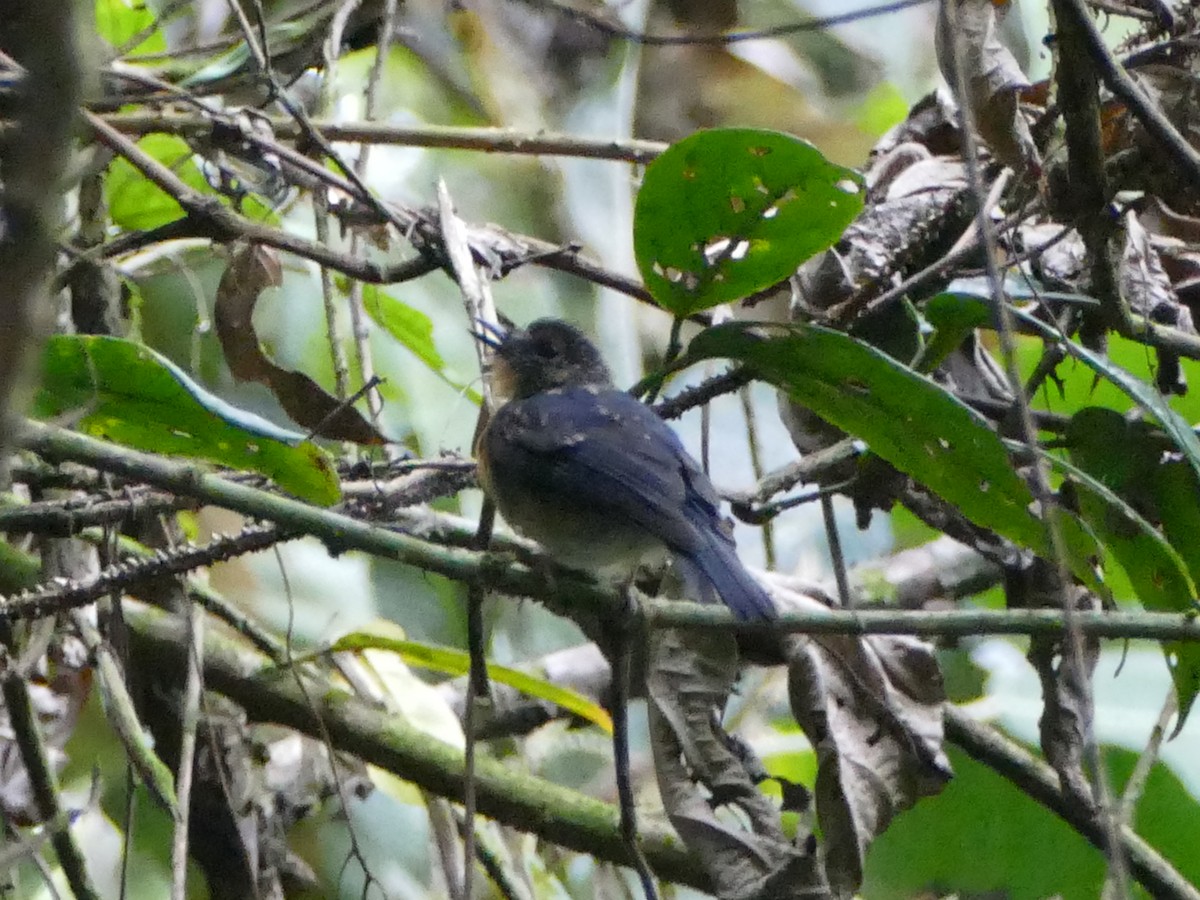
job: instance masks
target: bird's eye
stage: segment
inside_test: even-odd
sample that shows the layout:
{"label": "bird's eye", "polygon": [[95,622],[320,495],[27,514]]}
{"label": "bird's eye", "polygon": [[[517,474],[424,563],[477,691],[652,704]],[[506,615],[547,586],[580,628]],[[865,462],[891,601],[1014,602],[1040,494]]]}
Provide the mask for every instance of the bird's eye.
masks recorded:
{"label": "bird's eye", "polygon": [[534,348],[536,354],[543,359],[553,359],[557,354],[557,348],[550,342],[538,342]]}

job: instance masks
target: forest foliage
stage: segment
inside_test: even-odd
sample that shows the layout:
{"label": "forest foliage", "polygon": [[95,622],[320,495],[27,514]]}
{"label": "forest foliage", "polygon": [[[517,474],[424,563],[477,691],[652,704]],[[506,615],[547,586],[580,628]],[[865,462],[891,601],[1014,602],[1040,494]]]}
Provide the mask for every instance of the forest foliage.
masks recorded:
{"label": "forest foliage", "polygon": [[[715,895],[728,898],[961,896],[1200,897],[1200,769],[1193,706],[1200,689],[1200,406],[1188,389],[1200,357],[1200,144],[1195,133],[1198,14],[1188,5],[1053,0],[1037,11],[984,0],[907,3],[819,19],[800,4],[402,3],[95,2],[14,5],[0,22],[0,291],[10,310],[0,336],[0,610],[5,897],[258,897]],[[727,610],[659,597],[652,577],[635,594],[553,565],[537,546],[496,522],[477,486],[471,445],[493,398],[485,336],[547,314],[596,334],[619,380],[673,423],[723,494],[741,548],[780,611],[775,622],[739,625]]]}

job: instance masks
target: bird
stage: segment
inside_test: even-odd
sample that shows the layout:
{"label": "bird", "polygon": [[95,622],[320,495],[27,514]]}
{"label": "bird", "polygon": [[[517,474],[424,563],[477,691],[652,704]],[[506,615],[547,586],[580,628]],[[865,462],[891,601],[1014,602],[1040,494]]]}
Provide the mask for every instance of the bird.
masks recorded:
{"label": "bird", "polygon": [[475,336],[494,348],[491,365],[492,390],[501,402],[478,437],[475,448],[480,484],[512,529],[539,543],[557,563],[598,576],[631,579],[639,567],[672,561],[687,599],[708,603],[723,602],[740,621],[772,619],[777,611],[769,595],[740,562],[729,522],[722,515],[714,486],[671,428],[647,406],[614,386],[609,370],[596,346],[578,328],[558,319],[544,318],[504,333],[485,327]]}

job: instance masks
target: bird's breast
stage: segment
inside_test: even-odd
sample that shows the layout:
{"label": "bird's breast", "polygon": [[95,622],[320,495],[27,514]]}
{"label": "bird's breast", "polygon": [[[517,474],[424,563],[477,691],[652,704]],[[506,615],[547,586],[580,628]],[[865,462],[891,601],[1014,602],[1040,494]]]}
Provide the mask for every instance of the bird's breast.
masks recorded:
{"label": "bird's breast", "polygon": [[664,552],[662,540],[601,508],[527,490],[510,490],[501,482],[494,485],[491,494],[502,517],[513,529],[543,546],[549,555],[565,566],[597,572],[628,573]]}

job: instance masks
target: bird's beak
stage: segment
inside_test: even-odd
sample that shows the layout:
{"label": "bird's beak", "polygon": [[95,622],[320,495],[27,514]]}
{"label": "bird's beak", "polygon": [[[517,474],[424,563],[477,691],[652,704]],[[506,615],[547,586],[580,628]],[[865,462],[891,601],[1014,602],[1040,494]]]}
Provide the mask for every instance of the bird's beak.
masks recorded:
{"label": "bird's beak", "polygon": [[472,334],[475,339],[493,349],[498,349],[508,335],[507,331],[500,325],[483,319],[477,319]]}

